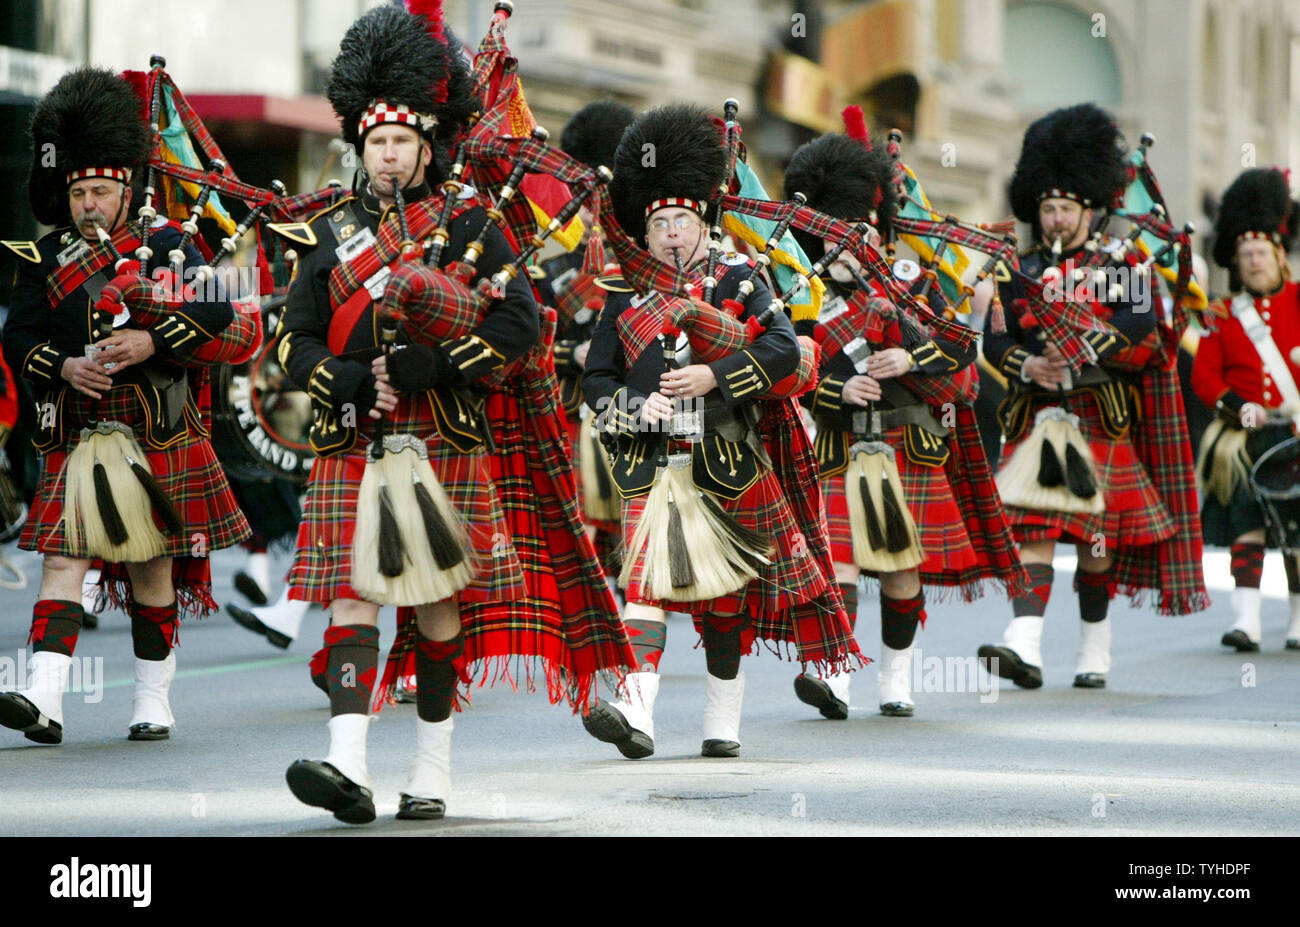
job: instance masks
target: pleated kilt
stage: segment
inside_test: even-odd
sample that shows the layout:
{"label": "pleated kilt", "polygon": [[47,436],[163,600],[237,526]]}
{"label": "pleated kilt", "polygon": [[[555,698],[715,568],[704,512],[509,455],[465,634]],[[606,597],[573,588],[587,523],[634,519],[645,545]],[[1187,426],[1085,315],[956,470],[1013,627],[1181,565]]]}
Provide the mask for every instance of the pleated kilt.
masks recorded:
{"label": "pleated kilt", "polygon": [[[175,508],[186,529],[176,537],[163,534],[166,544],[164,555],[172,558],[206,557],[208,551],[227,548],[249,537],[251,533],[208,438],[196,427],[187,409],[187,430],[175,444],[163,450],[150,449],[142,439],[145,433],[146,414],[133,387],[125,385],[114,388],[100,401],[68,388],[63,400],[64,444],[43,457],[40,481],[18,544],[22,549],[63,556],[85,557],[84,551],[70,549],[64,529],[63,518],[65,462],[81,440],[81,429],[94,420],[119,422],[133,428],[154,477]],[[162,524],[155,514],[155,522],[162,531]]]}
{"label": "pleated kilt", "polygon": [[[1103,537],[1108,549],[1150,545],[1169,538],[1175,530],[1174,517],[1157,492],[1146,469],[1137,457],[1129,435],[1114,439],[1105,432],[1096,400],[1087,393],[1075,393],[1070,396],[1071,411],[1079,417],[1081,431],[1090,446],[1105,497],[1105,511],[1099,515],[1029,510],[1014,506],[1006,506],[1007,517],[1017,541],[1059,540],[1064,542],[1092,544]],[[1005,465],[1029,433],[1028,427],[1020,439],[1003,447],[1001,459]],[[1036,402],[1030,411],[1030,424],[1040,407],[1057,403]]]}
{"label": "pleated kilt", "polygon": [[[428,396],[399,396],[397,409],[387,417],[386,434],[416,434],[425,440],[432,469],[455,507],[467,524],[471,545],[484,568],[458,596],[459,601],[501,601],[525,595],[522,567],[492,477],[487,453],[481,449],[465,455],[455,450],[439,436]],[[356,447],[346,453],[314,461],[303,501],[303,518],[298,531],[296,557],[289,576],[291,598],[326,604],[337,598],[360,599],[350,585],[355,514],[374,422],[367,415],[359,425],[362,433]]]}
{"label": "pleated kilt", "polygon": [[[953,494],[943,466],[928,467],[910,461],[903,449],[904,429],[900,427],[886,431],[885,440],[893,447],[907,506],[916,524],[926,558],[919,567],[923,583],[930,585],[960,585],[960,573],[978,564],[978,558],[969,536],[960,508]],[[826,505],[832,555],[836,563],[854,564],[851,527],[844,473],[820,480]]]}
{"label": "pleated kilt", "polygon": [[[784,611],[822,596],[829,584],[811,556],[778,480],[772,471],[766,470],[753,485],[734,501],[716,497],[722,508],[743,525],[773,537],[776,548],[771,564],[763,568],[758,577],[739,592],[707,601],[663,602],[647,598],[641,591],[642,563],[635,564],[626,591],[626,600],[699,616],[709,613],[721,615],[747,614],[754,617],[759,639],[795,641],[794,629]],[[637,525],[644,510],[646,495],[624,500],[622,525],[625,550],[629,548]]]}

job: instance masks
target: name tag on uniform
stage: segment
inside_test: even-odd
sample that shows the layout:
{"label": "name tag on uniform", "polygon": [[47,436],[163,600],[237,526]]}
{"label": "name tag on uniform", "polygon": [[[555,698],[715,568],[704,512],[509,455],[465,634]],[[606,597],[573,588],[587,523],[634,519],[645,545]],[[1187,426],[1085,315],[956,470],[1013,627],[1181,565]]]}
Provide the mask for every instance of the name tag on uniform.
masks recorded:
{"label": "name tag on uniform", "polygon": [[577,269],[570,268],[552,279],[552,288],[554,292],[558,293],[563,291],[577,275]]}
{"label": "name tag on uniform", "polygon": [[364,286],[374,300],[379,300],[385,292],[386,284],[392,273],[390,267],[384,267],[365,282]]}
{"label": "name tag on uniform", "polygon": [[342,242],[335,250],[340,261],[345,263],[351,260],[376,241],[376,235],[368,228],[363,228],[362,230],[354,234]]}
{"label": "name tag on uniform", "polygon": [[819,322],[824,324],[834,319],[848,311],[848,304],[843,298],[838,295],[828,300],[824,300],[819,315]]}
{"label": "name tag on uniform", "polygon": [[76,259],[89,250],[89,244],[84,239],[80,239],[57,254],[57,261],[60,266],[64,266]]}

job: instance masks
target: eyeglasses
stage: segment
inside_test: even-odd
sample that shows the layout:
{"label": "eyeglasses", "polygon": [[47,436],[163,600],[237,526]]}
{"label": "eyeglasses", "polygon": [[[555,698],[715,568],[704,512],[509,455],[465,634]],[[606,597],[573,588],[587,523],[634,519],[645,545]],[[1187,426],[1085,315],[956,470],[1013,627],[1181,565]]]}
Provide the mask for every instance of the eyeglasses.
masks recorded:
{"label": "eyeglasses", "polygon": [[678,231],[685,231],[691,228],[701,226],[697,218],[691,215],[683,214],[677,216],[671,221],[663,217],[653,218],[649,223],[649,229],[661,233],[667,232],[670,228],[674,228]]}

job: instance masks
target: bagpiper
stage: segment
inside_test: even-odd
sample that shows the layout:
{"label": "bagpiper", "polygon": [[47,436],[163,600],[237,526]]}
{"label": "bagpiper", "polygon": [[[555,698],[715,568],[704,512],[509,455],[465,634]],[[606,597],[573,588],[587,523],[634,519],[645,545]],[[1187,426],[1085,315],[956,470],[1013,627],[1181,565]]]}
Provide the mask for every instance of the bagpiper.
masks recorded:
{"label": "bagpiper", "polygon": [[[795,644],[800,660],[822,671],[848,668],[858,654],[832,577],[812,555],[782,481],[814,478],[814,461],[777,473],[764,441],[770,414],[801,427],[788,399],[771,399],[768,392],[797,369],[801,353],[790,320],[779,311],[760,322],[773,299],[745,257],[731,253],[717,263],[716,308],[702,301],[713,202],[729,171],[719,125],[700,108],[670,104],[642,114],[624,134],[616,152],[611,197],[617,235],[634,239],[645,267],[634,270],[620,254],[622,276],[640,292],[610,292],[593,335],[583,379],[584,395],[611,450],[613,479],[623,500],[624,567],[620,578],[628,603],[691,613],[703,640],[707,667],[701,755],[730,758],[740,754],[740,721],[745,679],[739,662],[756,640]],[[633,759],[654,753],[654,705],[660,681],[654,660],[638,649],[640,671],[628,674],[625,692],[613,702],[600,702],[584,721],[589,733]],[[718,349],[724,331],[752,326],[752,341]]]}
{"label": "bagpiper", "polygon": [[62,697],[83,619],[82,583],[92,559],[103,558],[110,598],[130,614],[135,662],[135,688],[129,740],[167,740],[174,722],[169,703],[180,617],[213,611],[208,552],[238,543],[250,533],[212,449],[197,401],[207,374],[199,354],[235,328],[232,306],[219,289],[204,288],[151,317],[135,301],[157,304],[155,282],[172,266],[171,251],[180,250],[186,271],[205,264],[186,231],[142,208],[139,222],[130,222],[132,183],[150,154],[150,134],[143,115],[147,107],[124,78],[103,69],[84,68],[66,74],[37,106],[30,129],[34,150],[29,199],[37,220],[56,229],[35,242],[5,242],[20,265],[3,341],[6,359],[33,386],[41,415],[33,444],[43,454],[39,487],[19,546],[43,554],[41,595],[33,610],[28,688],[0,695],[0,722],[41,744],[62,741]]}
{"label": "bagpiper", "polygon": [[[968,602],[979,595],[986,579],[1014,582],[1020,573],[1014,546],[978,436],[972,404],[977,387],[973,363],[978,351],[976,333],[950,322],[941,332],[894,304],[879,283],[864,278],[859,260],[846,249],[831,264],[817,330],[821,361],[817,387],[800,398],[815,418],[817,451],[837,579],[851,617],[859,614],[858,578],[865,573],[880,580],[881,657],[877,690],[879,710],[886,716],[912,717],[911,675],[915,634],[926,618],[924,587],[956,593]],[[786,199],[803,193],[809,206],[840,219],[868,223],[879,237],[889,237],[900,194],[895,176],[896,162],[880,147],[873,147],[864,127],[849,110],[845,118],[853,134],[826,134],[795,151],[784,177]],[[818,678],[805,674],[795,679],[795,694],[830,719],[847,719],[850,700],[848,673]],[[812,261],[836,244],[796,232]],[[879,516],[880,537],[873,540],[868,522]]]}
{"label": "bagpiper", "polygon": [[[1008,378],[1010,393],[998,410],[1005,441],[997,483],[1011,521],[1029,580],[1029,592],[1013,600],[1013,616],[1000,643],[978,648],[988,669],[1024,688],[1039,688],[1043,682],[1041,640],[1054,572],[1053,559],[1057,542],[1073,543],[1079,555],[1075,581],[1082,627],[1073,686],[1104,688],[1111,661],[1110,599],[1119,591],[1137,601],[1154,594],[1161,613],[1182,614],[1207,607],[1198,546],[1187,531],[1195,509],[1186,429],[1176,376],[1145,349],[1157,326],[1149,278],[1119,240],[1101,235],[1101,225],[1127,185],[1126,147],[1112,115],[1088,103],[1051,112],[1030,125],[1008,190],[1014,215],[1030,226],[1034,244],[1020,256],[1018,269],[1000,287],[1006,331],[997,331],[990,313],[982,347],[988,361]],[[1079,352],[1077,370],[1047,331],[1049,327]],[[1103,264],[1114,265],[1098,287],[1093,271]]]}
{"label": "bagpiper", "polygon": [[[1234,623],[1222,637],[1222,644],[1243,652],[1259,651],[1261,639],[1260,581],[1266,544],[1278,545],[1282,539],[1266,531],[1264,514],[1251,488],[1249,472],[1264,453],[1293,436],[1300,407],[1296,378],[1300,373],[1300,298],[1286,259],[1300,223],[1300,204],[1292,201],[1286,172],[1258,167],[1242,173],[1225,192],[1216,220],[1213,254],[1216,263],[1229,271],[1232,294],[1212,304],[1207,317],[1212,328],[1200,338],[1192,369],[1192,384],[1198,398],[1217,415],[1203,437],[1197,466],[1204,492],[1202,519],[1205,543],[1230,548]],[[1290,620],[1285,637],[1287,649],[1300,649],[1300,573],[1295,556],[1284,555],[1290,603]]]}
{"label": "bagpiper", "polygon": [[[521,657],[543,661],[551,696],[590,686],[596,672],[625,665],[626,644],[589,544],[586,548],[595,584],[608,601],[567,614],[525,571],[542,569],[547,538],[514,535],[497,483],[508,479],[517,492],[534,481],[520,441],[520,402],[483,384],[534,348],[540,335],[538,310],[526,277],[512,277],[500,295],[480,300],[478,286],[514,257],[501,228],[491,221],[469,186],[433,188],[450,173],[452,146],[479,105],[469,71],[435,4],[419,15],[392,5],[372,9],[349,27],[333,65],[327,96],[342,121],[344,139],[361,154],[355,192],[308,223],[312,249],[301,257],[285,308],[279,348],[281,363],[316,404],[311,439],[315,454],[290,582],[293,595],[331,608],[325,669],[331,709],[329,753],[324,760],[298,760],[285,773],[294,796],[348,823],[369,823],[376,815],[364,753],[371,708],[396,681],[395,664],[412,656],[418,689],[416,755],[398,806],[399,819],[441,819],[450,790],[450,741],[458,686],[469,681],[469,666]],[[399,605],[398,641],[383,683],[378,682],[378,615],[381,603]],[[566,563],[561,597],[585,575],[581,558]],[[513,429],[510,445],[487,450],[504,429]],[[441,270],[458,258],[465,277]]]}

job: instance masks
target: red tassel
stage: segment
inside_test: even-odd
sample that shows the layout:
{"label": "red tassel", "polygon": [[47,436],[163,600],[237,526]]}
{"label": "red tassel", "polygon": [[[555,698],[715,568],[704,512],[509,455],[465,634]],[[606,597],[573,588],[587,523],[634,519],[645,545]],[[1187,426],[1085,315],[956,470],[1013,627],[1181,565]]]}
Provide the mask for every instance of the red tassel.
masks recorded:
{"label": "red tassel", "polygon": [[598,224],[593,224],[587,242],[582,269],[582,273],[591,276],[596,276],[605,272],[606,258],[602,234]]}
{"label": "red tassel", "polygon": [[850,138],[863,144],[868,151],[873,150],[862,108],[856,105],[849,105],[842,110],[841,115],[845,128],[846,135]]}
{"label": "red tassel", "polygon": [[426,21],[426,31],[435,39],[442,44],[446,44],[446,37],[443,25],[443,0],[406,0],[405,5],[408,13],[414,16],[423,16]]}
{"label": "red tassel", "polygon": [[999,296],[995,291],[991,301],[990,310],[990,330],[996,334],[1001,334],[1006,332],[1006,327],[1003,306]]}
{"label": "red tassel", "polygon": [[763,333],[764,329],[760,324],[756,317],[752,316],[745,320],[745,325],[747,336],[751,341],[755,340]]}
{"label": "red tassel", "polygon": [[722,309],[730,313],[733,317],[738,318],[743,314],[745,306],[738,301],[731,299],[724,299],[722,302]]}

